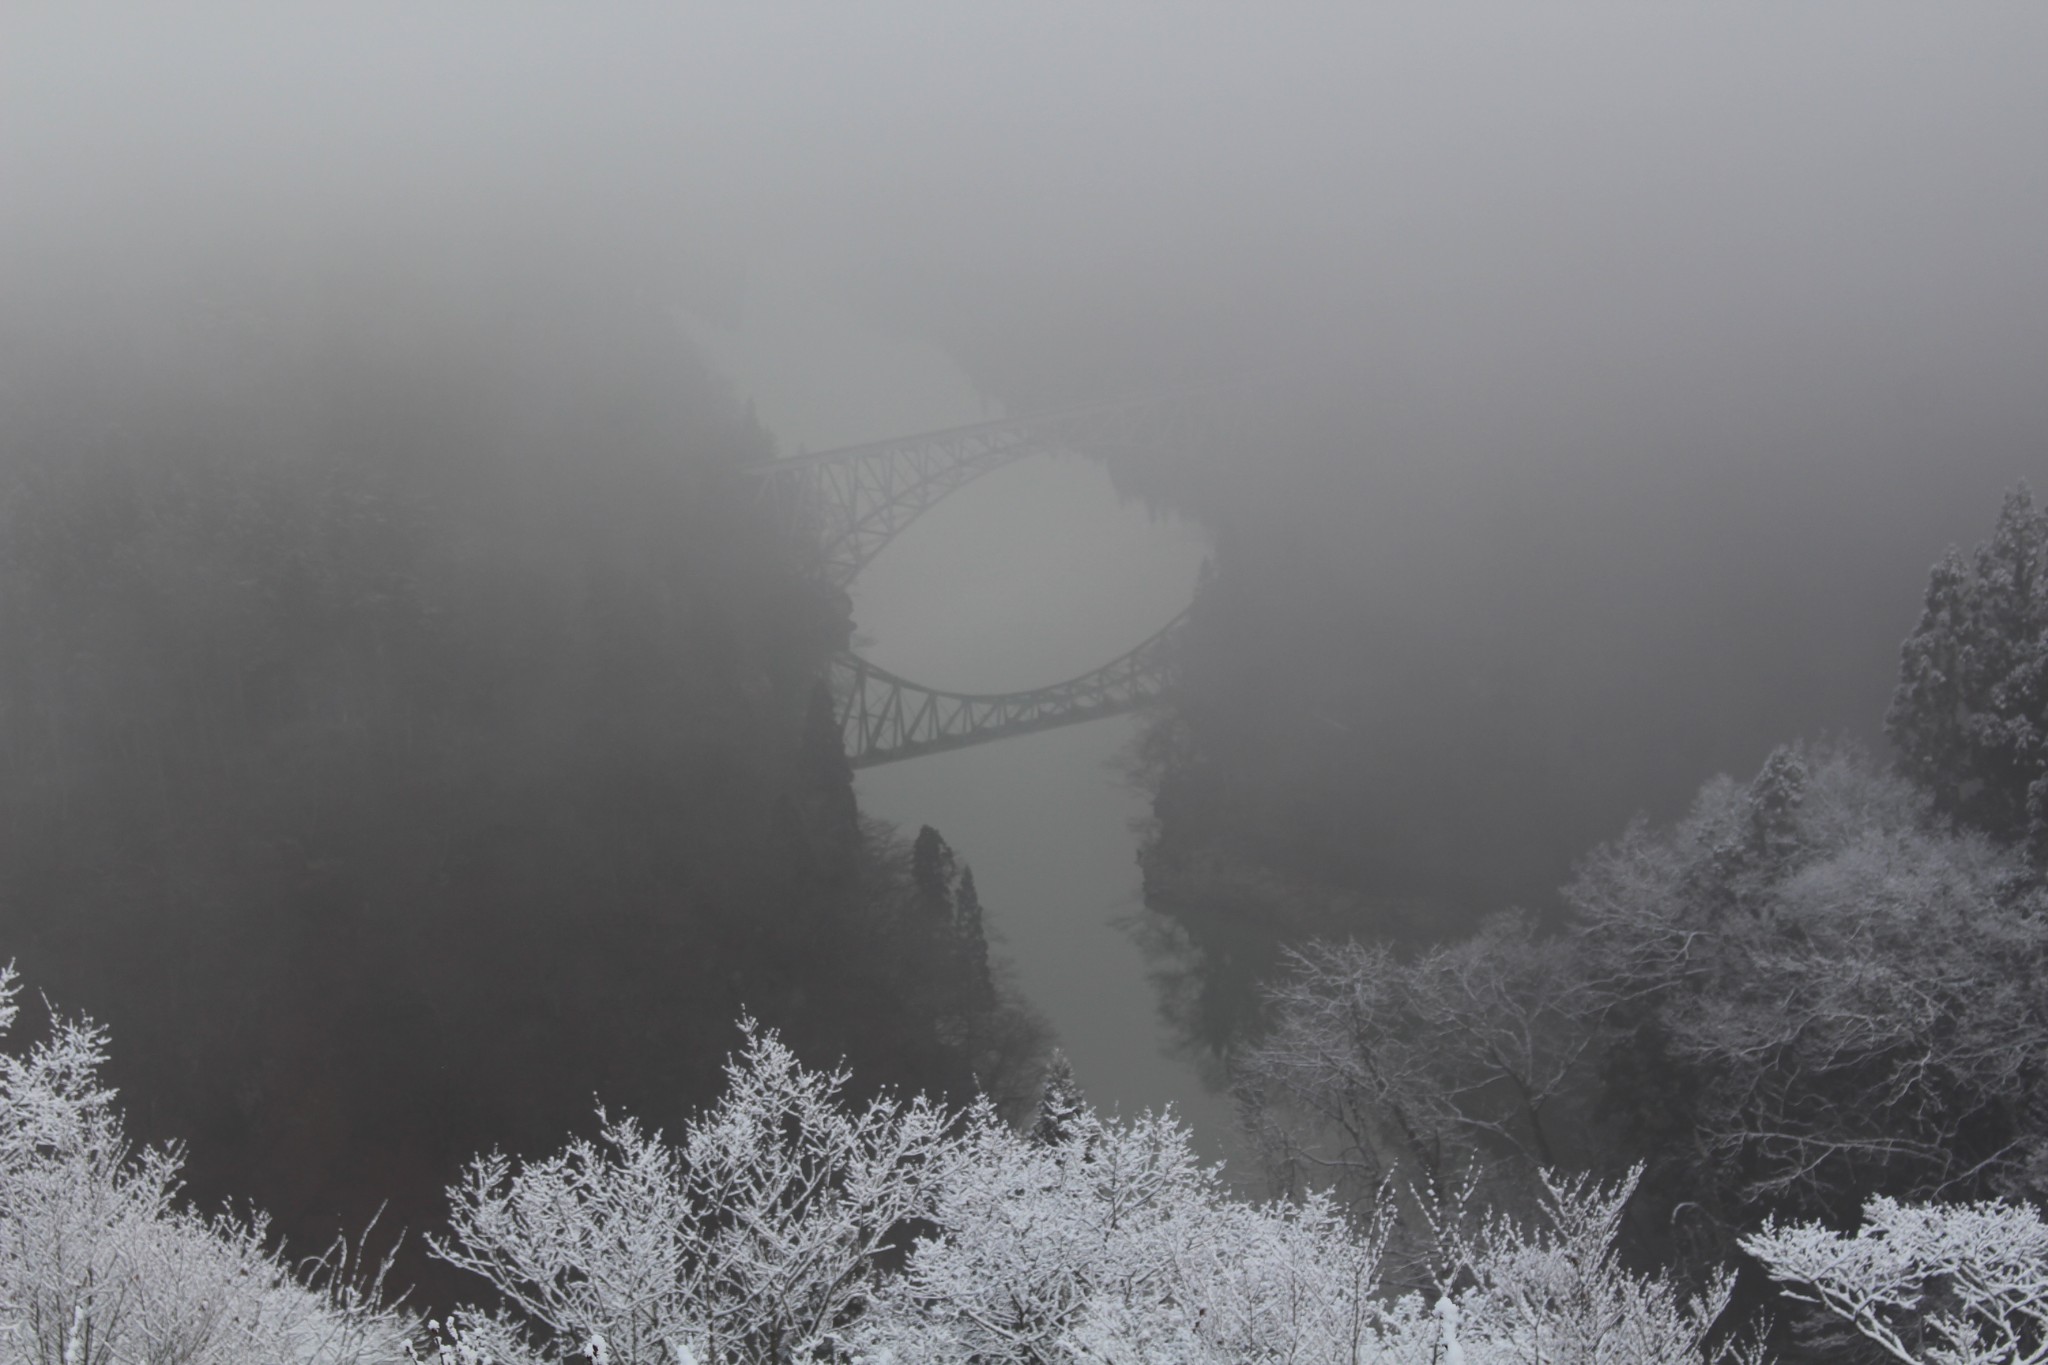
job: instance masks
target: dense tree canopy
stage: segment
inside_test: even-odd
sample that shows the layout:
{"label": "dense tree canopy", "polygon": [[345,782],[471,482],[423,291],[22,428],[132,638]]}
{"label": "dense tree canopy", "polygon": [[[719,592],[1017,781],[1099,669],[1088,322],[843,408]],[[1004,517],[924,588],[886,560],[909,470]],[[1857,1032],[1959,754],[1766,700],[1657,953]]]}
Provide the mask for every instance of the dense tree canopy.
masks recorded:
{"label": "dense tree canopy", "polygon": [[1899,684],[1886,722],[1904,770],[1927,788],[1943,810],[2001,840],[2027,843],[2036,859],[2048,859],[2048,509],[2038,508],[2025,485],[2008,495],[1991,538],[1968,560],[1952,549],[1931,574],[1921,621],[1904,645]]}
{"label": "dense tree canopy", "polygon": [[1687,817],[1665,832],[1639,826],[1593,855],[1566,894],[1581,923],[1586,966],[1607,1000],[1611,1102],[1633,1114],[1634,1141],[1696,1199],[1720,1199],[1726,1217],[1757,1206],[1836,1212],[1870,1189],[1916,1198],[2036,1192],[2044,1164],[2035,1117],[2048,1102],[2048,999],[2038,987],[2048,969],[2048,895],[2017,856],[1977,834],[1943,829],[1918,790],[1849,753],[1785,749],[1747,786],[1710,782]]}
{"label": "dense tree canopy", "polygon": [[[772,447],[652,304],[543,277],[477,298],[439,288],[295,321],[287,299],[221,320],[170,357],[109,342],[85,371],[20,379],[0,458],[0,933],[27,969],[131,1040],[117,1061],[147,1135],[187,1135],[195,1189],[256,1195],[300,1243],[364,1221],[389,1200],[386,1223],[423,1223],[467,1150],[559,1132],[585,1112],[594,1087],[660,1120],[676,1119],[715,1084],[718,1041],[743,1006],[811,1044],[858,1059],[871,1082],[1001,1091],[1035,1035],[992,988],[971,881],[937,922],[916,909],[908,847],[860,819],[829,706],[814,695],[824,658],[846,638],[845,604],[807,577],[801,552],[764,523],[734,465]],[[523,307],[547,327],[500,327]]]}

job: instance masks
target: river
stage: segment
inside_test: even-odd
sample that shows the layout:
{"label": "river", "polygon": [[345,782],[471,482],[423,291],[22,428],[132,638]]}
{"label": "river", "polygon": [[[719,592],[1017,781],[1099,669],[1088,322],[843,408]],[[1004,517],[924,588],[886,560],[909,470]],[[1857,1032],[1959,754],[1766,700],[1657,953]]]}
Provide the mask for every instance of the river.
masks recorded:
{"label": "river", "polygon": [[[1133,717],[1119,717],[861,771],[856,782],[862,809],[911,831],[931,823],[974,869],[999,961],[1056,1032],[1086,1093],[1104,1111],[1129,1113],[1169,1105],[1190,1122],[1206,1155],[1226,1154],[1232,1129],[1230,1106],[1176,1050],[1130,924],[1142,911],[1135,825],[1147,804],[1122,778],[1117,762],[1136,730]],[[1061,680],[1107,661],[1156,630],[1187,604],[1207,544],[1199,528],[1118,498],[1105,468],[1072,455],[1030,458],[984,476],[939,504],[866,567],[853,589],[859,646],[876,664],[930,686],[973,691],[1018,690]],[[945,354],[912,339],[882,333],[770,279],[757,282],[739,316],[721,327],[693,319],[690,333],[758,412],[786,455],[998,416]]]}

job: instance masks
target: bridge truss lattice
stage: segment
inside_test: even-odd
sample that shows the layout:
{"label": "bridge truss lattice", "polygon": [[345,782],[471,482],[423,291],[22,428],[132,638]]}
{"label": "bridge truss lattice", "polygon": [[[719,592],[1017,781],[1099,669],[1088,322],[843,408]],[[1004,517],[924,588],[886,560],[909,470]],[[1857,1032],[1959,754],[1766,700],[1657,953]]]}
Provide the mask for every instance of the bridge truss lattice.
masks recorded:
{"label": "bridge truss lattice", "polygon": [[[759,463],[748,469],[782,529],[813,549],[815,568],[830,585],[844,590],[876,555],[932,506],[979,477],[1032,454],[1073,449],[1111,462],[1184,448],[1201,434],[1204,419],[1189,394],[1106,403],[1083,409],[975,424]],[[830,680],[849,760],[857,769],[1133,710],[1158,696],[1168,684],[1174,650],[1186,613],[1133,649],[1088,673],[1045,687],[998,694],[973,694],[926,687],[884,670],[849,651],[833,659]]]}
{"label": "bridge truss lattice", "polygon": [[1045,730],[1129,711],[1159,697],[1170,681],[1174,650],[1186,612],[1126,654],[1081,676],[1045,687],[1001,694],[973,694],[932,689],[886,671],[848,651],[836,657],[832,666],[832,688],[850,762],[858,768]]}

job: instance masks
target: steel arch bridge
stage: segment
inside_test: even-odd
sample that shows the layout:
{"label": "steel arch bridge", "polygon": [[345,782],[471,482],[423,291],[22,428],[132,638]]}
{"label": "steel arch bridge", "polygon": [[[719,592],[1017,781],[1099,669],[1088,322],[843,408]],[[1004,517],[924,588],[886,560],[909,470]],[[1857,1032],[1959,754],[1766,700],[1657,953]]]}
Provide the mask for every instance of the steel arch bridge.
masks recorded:
{"label": "steel arch bridge", "polygon": [[[812,547],[816,569],[830,585],[844,590],[882,549],[932,506],[970,482],[1016,460],[1042,452],[1071,449],[1109,460],[1174,449],[1199,436],[1204,422],[1192,393],[1118,401],[1075,410],[969,425],[754,464],[746,468],[783,531]],[[1096,670],[1049,686],[996,694],[953,692],[919,685],[845,651],[831,661],[830,685],[851,766],[861,768],[1082,722],[1130,710],[1160,695],[1168,683],[1175,646],[1186,618],[1186,611],[1152,636]]]}

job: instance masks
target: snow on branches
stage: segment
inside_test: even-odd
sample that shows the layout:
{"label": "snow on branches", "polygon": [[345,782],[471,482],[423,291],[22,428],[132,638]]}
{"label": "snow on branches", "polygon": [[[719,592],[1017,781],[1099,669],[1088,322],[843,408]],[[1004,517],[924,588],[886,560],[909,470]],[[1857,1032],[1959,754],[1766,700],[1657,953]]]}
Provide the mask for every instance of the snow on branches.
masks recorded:
{"label": "snow on branches", "polygon": [[[1690,1299],[1668,1275],[1633,1272],[1615,1256],[1616,1232],[1641,1170],[1613,1182],[1545,1173],[1534,1218],[1472,1208],[1470,1188],[1441,1204],[1419,1195],[1430,1273],[1404,1293],[1383,1278],[1389,1214],[1362,1228],[1326,1195],[1259,1203],[1234,1194],[1170,1113],[1105,1119],[1067,1078],[1059,1092],[1060,1132],[1028,1134],[1007,1127],[988,1100],[952,1114],[922,1099],[852,1102],[845,1070],[808,1070],[775,1035],[746,1020],[724,1097],[671,1143],[627,1119],[602,1116],[600,1134],[536,1161],[481,1156],[455,1188],[451,1233],[436,1249],[489,1283],[496,1303],[428,1323],[424,1355],[372,1282],[340,1272],[314,1283],[267,1246],[261,1221],[200,1217],[178,1201],[175,1152],[130,1150],[100,1071],[107,1044],[93,1024],[56,1018],[41,1044],[0,1053],[0,1365],[353,1365],[431,1357],[452,1365],[590,1361],[595,1365],[1279,1365],[1697,1365],[1742,1358],[1721,1324],[1731,1281],[1718,1274]],[[2048,1365],[2048,1224],[2025,1204],[1916,1205],[1875,1198],[1856,1233],[1771,1223],[1742,1243],[1794,1299],[1821,1306],[1907,1365]],[[17,1020],[12,970],[0,972],[0,1032]]]}
{"label": "snow on branches", "polygon": [[[295,1273],[267,1241],[265,1223],[222,1214],[208,1219],[180,1204],[177,1153],[165,1150],[130,1151],[111,1092],[99,1079],[107,1051],[104,1031],[87,1021],[57,1018],[45,1040],[23,1052],[0,1051],[0,1365],[342,1365],[395,1358],[402,1337],[399,1320],[379,1305],[379,1283],[351,1274],[343,1247],[306,1277]],[[18,983],[12,967],[0,970],[0,1036],[10,1032],[18,1017]]]}
{"label": "snow on branches", "polygon": [[1881,1196],[1865,1204],[1862,1226],[1852,1234],[1838,1234],[1817,1223],[1767,1226],[1742,1242],[1792,1298],[1818,1305],[1845,1321],[1895,1359],[1913,1365],[2040,1365],[2048,1360],[2048,1226],[2031,1206],[1995,1201],[1953,1205],[1905,1204]]}
{"label": "snow on branches", "polygon": [[1111,1123],[1084,1109],[1058,1141],[1033,1140],[1010,1131],[985,1103],[970,1111],[928,1176],[933,1233],[918,1241],[905,1268],[855,1335],[868,1359],[928,1362],[1161,1361],[1348,1359],[1336,1344],[1376,1341],[1383,1310],[1377,1301],[1379,1239],[1356,1237],[1324,1200],[1298,1205],[1254,1205],[1226,1195],[1217,1169],[1198,1162],[1187,1130],[1167,1114]]}
{"label": "snow on branches", "polygon": [[1633,1276],[1612,1259],[1613,1231],[1631,1187],[1553,1182],[1545,1225],[1529,1234],[1503,1218],[1448,1243],[1445,1278],[1431,1293],[1388,1294],[1380,1276],[1386,1224],[1358,1228],[1325,1195],[1259,1204],[1233,1195],[1171,1114],[1105,1120],[1066,1083],[1058,1134],[1013,1131],[987,1100],[951,1116],[921,1100],[848,1103],[846,1073],[805,1070],[775,1035],[748,1022],[726,1096],[671,1145],[628,1120],[605,1119],[600,1136],[534,1162],[481,1157],[454,1191],[453,1233],[439,1254],[485,1277],[501,1295],[499,1316],[461,1315],[463,1349],[506,1363],[604,1355],[608,1365],[722,1365],[799,1360],[936,1365],[1200,1365],[1204,1362],[1421,1365],[1462,1357],[1468,1364],[1643,1365],[1707,1360],[1702,1341],[1726,1294],[1719,1282],[1706,1303],[1686,1304],[1663,1279]]}
{"label": "snow on branches", "polygon": [[1716,1271],[1698,1296],[1684,1297],[1666,1276],[1634,1276],[1616,1263],[1615,1246],[1624,1208],[1643,1174],[1640,1165],[1612,1184],[1542,1172],[1539,1221],[1533,1230],[1497,1211],[1483,1215],[1472,1228],[1463,1217],[1439,1217],[1432,1230],[1447,1291],[1438,1302],[1438,1315],[1458,1327],[1470,1365],[1497,1361],[1570,1362],[1574,1365],[1676,1365],[1738,1356],[1735,1344],[1716,1345],[1716,1328],[1732,1293],[1733,1275]]}
{"label": "snow on branches", "polygon": [[1354,1202],[1368,1202],[1395,1171],[1437,1180],[1478,1157],[1513,1157],[1528,1168],[1555,1165],[1565,1156],[1553,1134],[1584,1128],[1584,1117],[1572,1114],[1582,1057],[1594,1037],[1589,1002],[1568,942],[1540,935],[1526,916],[1504,914],[1489,921],[1473,937],[1403,958],[1381,944],[1312,943],[1288,953],[1288,969],[1268,990],[1270,1029],[1236,1058],[1238,1098],[1272,1165],[1296,1184],[1329,1184]]}
{"label": "snow on branches", "polygon": [[574,1141],[560,1154],[520,1164],[498,1153],[476,1159],[453,1191],[452,1236],[432,1244],[439,1257],[488,1279],[510,1311],[508,1317],[464,1319],[465,1337],[503,1360],[529,1359],[536,1330],[544,1347],[602,1339],[616,1365],[678,1365],[689,1361],[770,1360],[831,1353],[835,1331],[866,1308],[886,1260],[926,1208],[922,1173],[937,1157],[948,1119],[928,1101],[881,1098],[855,1110],[842,1099],[849,1073],[807,1071],[775,1034],[743,1020],[744,1047],[727,1067],[728,1089],[720,1103],[689,1125],[679,1148],[631,1121],[602,1115],[598,1141]]}

